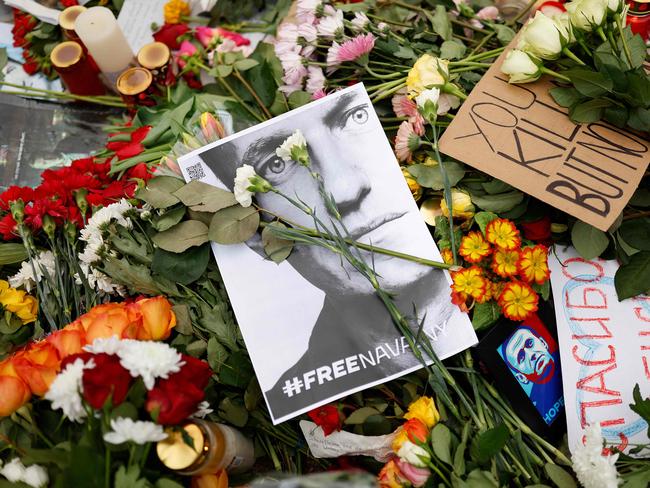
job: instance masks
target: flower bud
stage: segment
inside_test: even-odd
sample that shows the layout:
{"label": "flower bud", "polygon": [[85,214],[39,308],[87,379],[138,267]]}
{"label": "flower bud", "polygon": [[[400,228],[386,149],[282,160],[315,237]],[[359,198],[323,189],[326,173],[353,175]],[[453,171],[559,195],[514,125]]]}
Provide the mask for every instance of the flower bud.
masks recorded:
{"label": "flower bud", "polygon": [[88,210],[88,203],[86,199],[86,195],[88,194],[88,190],[84,188],[80,188],[74,191],[74,196],[76,204],[84,217]]}
{"label": "flower bud", "polygon": [[25,205],[21,198],[10,202],[10,208],[12,216],[18,225],[23,222],[24,214],[24,209]]}
{"label": "flower bud", "polygon": [[564,12],[560,14],[553,17],[552,19],[555,25],[559,32],[561,38],[564,45],[575,42],[576,41],[572,26],[570,20],[568,12]]}
{"label": "flower bud", "polygon": [[605,19],[608,8],[608,0],[575,0],[565,4],[571,23],[576,28],[588,32],[590,32],[601,25]]}
{"label": "flower bud", "polygon": [[203,112],[200,117],[200,124],[201,130],[206,142],[212,142],[219,139],[225,137],[225,131],[222,124],[209,112]]}
{"label": "flower bud", "polygon": [[559,30],[553,20],[538,10],[535,17],[529,20],[522,30],[517,48],[540,58],[549,60],[556,59],[560,56],[563,48],[562,38]]}
{"label": "flower bud", "polygon": [[425,468],[430,460],[430,455],[425,449],[407,440],[402,445],[398,451],[397,454],[402,460],[407,462],[414,466],[421,468]]}
{"label": "flower bud", "polygon": [[407,78],[406,83],[408,91],[411,96],[415,96],[419,94],[427,88],[443,86],[447,81],[449,76],[448,65],[448,61],[437,58],[428,54],[423,54],[416,62],[409,72]]}
{"label": "flower bud", "polygon": [[[474,216],[475,208],[468,193],[462,191],[454,188],[451,189],[452,209],[452,214],[454,218],[468,219]],[[449,210],[447,206],[447,202],[445,198],[441,198],[440,207],[443,215],[449,218]]]}
{"label": "flower bud", "polygon": [[512,49],[507,55],[501,67],[501,72],[510,76],[510,83],[524,83],[536,81],[542,74],[540,69],[541,63],[527,53],[517,49]]}
{"label": "flower bud", "polygon": [[438,101],[440,97],[440,90],[436,87],[423,90],[420,94],[415,97],[415,101],[419,110],[423,117],[431,123],[437,118],[438,106]]}
{"label": "flower bud", "polygon": [[43,217],[43,224],[42,224],[44,232],[51,238],[54,238],[54,234],[56,230],[56,223],[53,218],[50,215],[46,214]]}

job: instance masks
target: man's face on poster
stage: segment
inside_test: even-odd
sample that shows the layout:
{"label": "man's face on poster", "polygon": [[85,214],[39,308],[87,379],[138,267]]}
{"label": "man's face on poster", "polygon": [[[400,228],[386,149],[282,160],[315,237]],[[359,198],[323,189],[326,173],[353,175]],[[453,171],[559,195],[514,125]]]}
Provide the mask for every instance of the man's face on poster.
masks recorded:
{"label": "man's face on poster", "polygon": [[[327,190],[333,195],[345,226],[353,239],[376,246],[411,254],[415,252],[412,235],[422,225],[419,213],[413,210],[412,198],[403,181],[396,162],[386,144],[381,126],[367,98],[354,93],[348,93],[318,107],[303,112],[233,141],[237,155],[237,165],[248,164],[282,193],[293,198],[297,197],[314,209],[321,220],[329,225],[330,219],[314,180],[308,169],[293,161],[285,162],[275,154],[276,148],[298,128],[306,138],[313,169],[321,175]],[[373,291],[366,279],[335,253],[317,246],[296,246],[288,260],[305,278],[323,288],[348,292],[369,294]],[[373,261],[383,286],[392,291],[399,291],[430,271],[426,268],[404,260],[389,258],[385,255],[364,253],[368,262]],[[313,219],[277,194],[256,194],[256,201],[259,206],[298,224],[313,228]],[[382,174],[378,169],[395,165],[395,175]],[[392,159],[389,164],[384,161],[388,156]]]}
{"label": "man's face on poster", "polygon": [[515,374],[519,381],[526,383],[530,381],[537,384],[542,384],[547,382],[552,378],[555,368],[555,362],[549,350],[546,342],[543,338],[539,337],[535,331],[526,327],[520,327],[510,337],[504,349],[506,361]]}

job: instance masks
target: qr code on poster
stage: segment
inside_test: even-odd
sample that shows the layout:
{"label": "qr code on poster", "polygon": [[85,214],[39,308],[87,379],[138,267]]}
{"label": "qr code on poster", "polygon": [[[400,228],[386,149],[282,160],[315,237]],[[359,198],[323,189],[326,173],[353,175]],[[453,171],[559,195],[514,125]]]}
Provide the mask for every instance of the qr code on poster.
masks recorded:
{"label": "qr code on poster", "polygon": [[198,180],[203,178],[206,176],[202,166],[202,163],[198,163],[193,165],[191,165],[186,168],[188,176],[190,180]]}

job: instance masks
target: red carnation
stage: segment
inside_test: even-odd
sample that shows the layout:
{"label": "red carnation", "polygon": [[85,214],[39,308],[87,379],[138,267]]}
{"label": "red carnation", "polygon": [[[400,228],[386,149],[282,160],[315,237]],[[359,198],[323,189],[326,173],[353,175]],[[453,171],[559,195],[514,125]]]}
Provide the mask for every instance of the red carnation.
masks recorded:
{"label": "red carnation", "polygon": [[25,56],[25,61],[23,65],[22,66],[24,71],[30,76],[35,74],[39,69],[39,63],[35,59],[30,56],[26,57]]}
{"label": "red carnation", "polygon": [[551,220],[547,215],[542,218],[532,222],[523,222],[520,224],[524,237],[529,240],[546,244],[550,243],[551,233]]}
{"label": "red carnation", "polygon": [[83,397],[87,403],[96,409],[101,409],[109,398],[114,407],[122,403],[126,397],[132,382],[132,378],[129,372],[121,365],[118,356],[101,353],[92,355],[95,366],[94,368],[84,370],[82,379],[83,391]]}
{"label": "red carnation", "polygon": [[332,405],[324,405],[308,412],[308,416],[319,426],[323,429],[325,436],[330,435],[332,432],[341,430],[342,426],[342,420],[338,408]]}
{"label": "red carnation", "polygon": [[165,24],[160,30],[153,35],[155,41],[165,43],[171,50],[175,50],[179,49],[180,45],[177,38],[189,31],[189,27],[185,24]]}
{"label": "red carnation", "polygon": [[30,226],[33,230],[38,230],[42,228],[44,215],[48,215],[53,218],[57,224],[62,224],[64,219],[67,217],[67,209],[61,200],[43,199],[35,200],[32,205],[25,208],[25,223]]}
{"label": "red carnation", "polygon": [[16,229],[16,222],[10,212],[0,219],[0,234],[2,234],[3,240],[8,241],[17,238],[18,236]]}
{"label": "red carnation", "polygon": [[25,203],[31,202],[34,198],[34,190],[29,187],[20,187],[15,185],[11,186],[0,195],[0,209],[8,211],[10,208],[10,202],[12,202],[20,199]]}
{"label": "red carnation", "polygon": [[140,154],[146,149],[141,143],[146,137],[152,126],[144,126],[137,129],[130,134],[130,141],[116,141],[110,142],[106,145],[107,149],[114,151],[119,160],[130,158]]}

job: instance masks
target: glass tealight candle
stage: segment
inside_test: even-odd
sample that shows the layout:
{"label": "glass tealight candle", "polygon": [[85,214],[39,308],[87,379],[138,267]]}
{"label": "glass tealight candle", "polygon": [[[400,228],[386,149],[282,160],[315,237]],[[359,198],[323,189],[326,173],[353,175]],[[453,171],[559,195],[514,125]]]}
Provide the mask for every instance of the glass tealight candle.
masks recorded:
{"label": "glass tealight candle", "polygon": [[106,93],[105,87],[100,79],[98,70],[94,64],[90,60],[79,43],[74,41],[67,41],[58,44],[52,51],[50,55],[50,59],[53,66],[59,75],[67,89],[73,94],[90,96],[97,95],[102,95]]}
{"label": "glass tealight candle", "polygon": [[168,46],[160,42],[155,42],[144,45],[137,54],[137,60],[140,65],[150,71],[154,78],[154,82],[161,85],[168,85],[168,76],[170,74],[171,53]]}
{"label": "glass tealight candle", "polygon": [[186,436],[192,440],[193,447],[189,446],[180,431],[168,430],[168,438],[157,443],[156,449],[158,457],[166,467],[182,475],[191,476],[214,473],[221,469],[225,469],[230,474],[244,473],[252,467],[255,461],[253,443],[236,429],[225,425],[198,419],[194,419],[181,427],[184,431]]}
{"label": "glass tealight candle", "polygon": [[629,9],[627,15],[627,23],[631,28],[633,33],[638,34],[646,41],[648,40],[650,32],[650,0],[636,0],[627,2]]}
{"label": "glass tealight candle", "polygon": [[131,109],[138,105],[146,105],[151,106],[155,105],[155,101],[152,96],[156,93],[156,89],[153,83],[153,75],[148,69],[140,67],[126,69],[118,78],[116,84],[117,90],[123,100]]}

